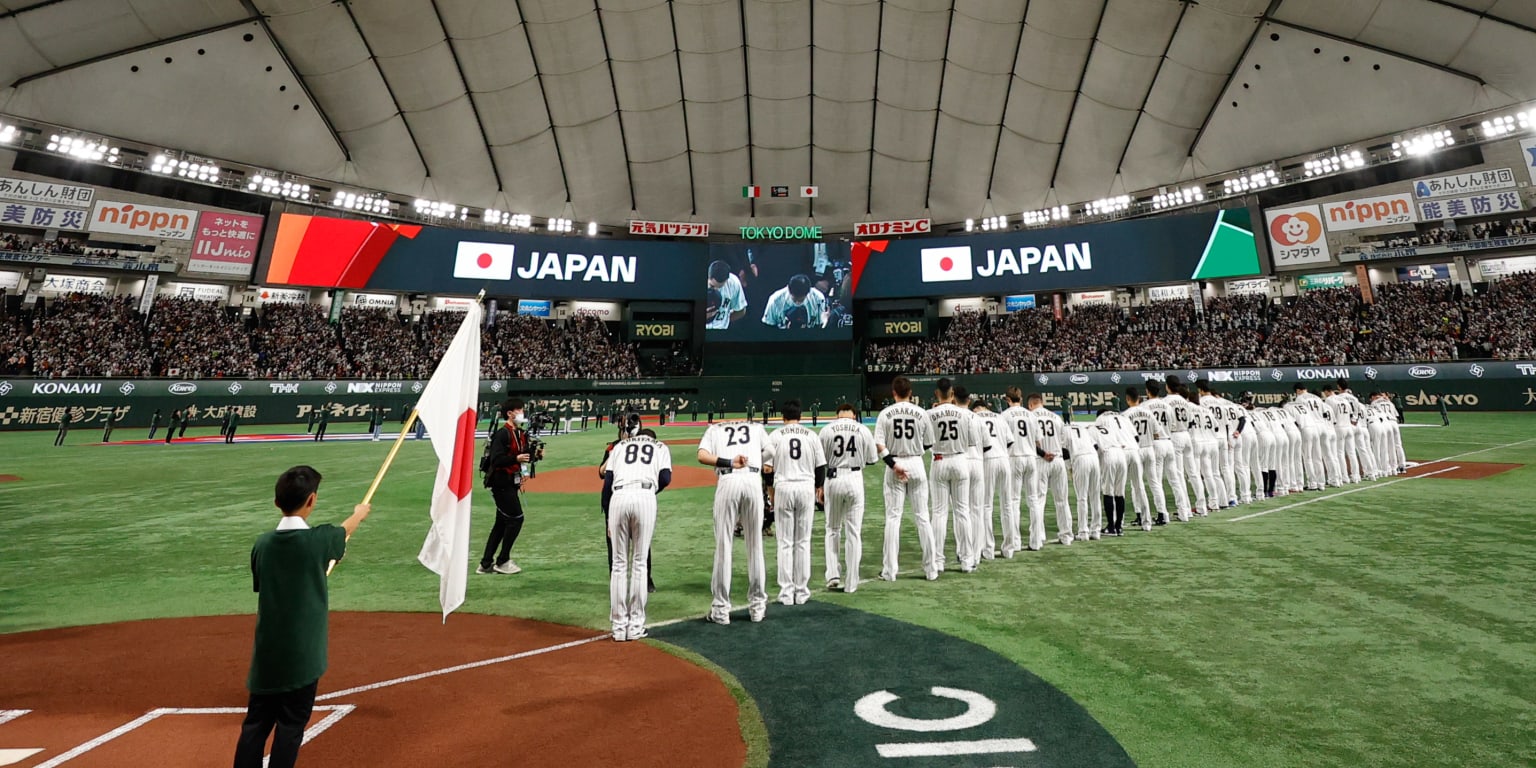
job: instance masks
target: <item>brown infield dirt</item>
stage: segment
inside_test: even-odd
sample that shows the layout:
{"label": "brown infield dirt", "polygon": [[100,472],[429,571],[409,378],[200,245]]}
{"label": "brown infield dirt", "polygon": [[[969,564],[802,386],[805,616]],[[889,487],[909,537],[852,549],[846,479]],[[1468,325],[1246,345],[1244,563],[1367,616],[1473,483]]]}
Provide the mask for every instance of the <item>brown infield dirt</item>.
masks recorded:
{"label": "brown infield dirt", "polygon": [[[539,472],[538,476],[525,482],[526,493],[585,493],[596,494],[602,491],[603,481],[599,478],[595,467],[584,467]],[[672,483],[667,487],[675,489],[713,486],[717,480],[713,470],[700,466],[684,466],[673,466]]]}
{"label": "brown infield dirt", "polygon": [[[715,674],[641,642],[615,643],[606,637],[556,650],[351,693],[345,690],[593,638],[593,630],[508,618],[455,613],[445,625],[433,614],[334,613],[330,625],[330,669],[323,678],[310,732],[339,704],[354,707],[302,748],[300,764],[314,766],[413,766],[482,768],[491,765],[542,766],[741,766],[747,758],[734,699]],[[230,764],[246,701],[245,682],[255,616],[155,620],[0,635],[0,750],[44,750],[12,764],[32,767],[59,761],[69,768],[139,767],[198,768]],[[159,709],[232,708],[228,713],[165,712],[64,761],[57,758]],[[6,710],[32,710],[6,722]]]}
{"label": "brown infield dirt", "polygon": [[[1406,473],[1407,477],[1420,477],[1432,474],[1432,479],[1480,480],[1525,466],[1521,464],[1472,462],[1456,460],[1442,460],[1426,463],[1422,463],[1408,469]],[[1452,467],[1457,467],[1449,471],[1443,471]]]}

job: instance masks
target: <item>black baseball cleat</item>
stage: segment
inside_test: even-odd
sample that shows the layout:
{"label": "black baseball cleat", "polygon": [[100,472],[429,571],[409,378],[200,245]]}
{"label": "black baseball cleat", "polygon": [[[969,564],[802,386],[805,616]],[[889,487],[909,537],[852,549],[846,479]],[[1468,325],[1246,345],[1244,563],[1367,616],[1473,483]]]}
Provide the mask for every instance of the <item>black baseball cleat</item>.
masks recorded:
{"label": "black baseball cleat", "polygon": [[1167,515],[1162,515],[1154,520],[1154,526],[1164,526],[1169,524],[1169,519]]}
{"label": "black baseball cleat", "polygon": [[656,593],[657,589],[654,581],[648,578],[647,585],[647,593]]}
{"label": "black baseball cleat", "polygon": [[743,528],[740,524],[737,524],[734,530],[734,538],[744,538]]}
{"label": "black baseball cleat", "polygon": [[1132,522],[1133,527],[1140,527],[1143,523],[1142,517],[1138,514],[1131,522]]}

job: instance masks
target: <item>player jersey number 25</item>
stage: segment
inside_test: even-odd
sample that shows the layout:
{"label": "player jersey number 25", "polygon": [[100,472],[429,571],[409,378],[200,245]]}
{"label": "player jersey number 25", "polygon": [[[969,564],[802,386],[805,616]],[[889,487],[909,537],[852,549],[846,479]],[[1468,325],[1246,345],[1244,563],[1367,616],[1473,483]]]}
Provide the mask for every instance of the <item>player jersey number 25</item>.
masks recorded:
{"label": "player jersey number 25", "polygon": [[958,423],[953,421],[937,421],[936,424],[938,431],[938,439],[943,440],[957,440],[959,437]]}

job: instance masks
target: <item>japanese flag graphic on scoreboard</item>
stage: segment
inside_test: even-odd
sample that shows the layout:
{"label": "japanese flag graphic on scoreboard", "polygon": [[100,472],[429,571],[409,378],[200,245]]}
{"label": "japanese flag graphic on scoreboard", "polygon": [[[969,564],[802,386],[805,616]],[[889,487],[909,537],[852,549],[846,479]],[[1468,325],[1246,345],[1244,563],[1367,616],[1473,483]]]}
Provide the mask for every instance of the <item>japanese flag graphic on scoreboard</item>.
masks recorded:
{"label": "japanese flag graphic on scoreboard", "polygon": [[514,257],[515,246],[510,244],[475,242],[465,241],[458,244],[453,275],[457,278],[505,281],[511,279]]}
{"label": "japanese flag graphic on scoreboard", "polygon": [[923,282],[962,281],[969,281],[973,279],[972,255],[970,246],[953,246],[949,247],[924,248],[921,251],[921,276]]}

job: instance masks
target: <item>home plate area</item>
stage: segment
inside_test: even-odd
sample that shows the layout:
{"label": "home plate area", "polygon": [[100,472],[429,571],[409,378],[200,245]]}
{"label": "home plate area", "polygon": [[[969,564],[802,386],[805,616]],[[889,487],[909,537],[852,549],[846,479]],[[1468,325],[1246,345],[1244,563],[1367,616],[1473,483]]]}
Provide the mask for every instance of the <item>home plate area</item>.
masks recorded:
{"label": "home plate area", "polygon": [[[332,615],[330,661],[305,738],[300,763],[318,766],[550,766],[597,765],[696,766],[742,765],[746,756],[735,699],[713,673],[644,643],[615,644],[593,630],[499,617],[455,614],[445,626],[437,614],[339,613]],[[0,766],[95,768],[134,766],[197,768],[230,764],[245,709],[244,681],[255,617],[242,616],[144,621],[3,635],[0,645]]]}

